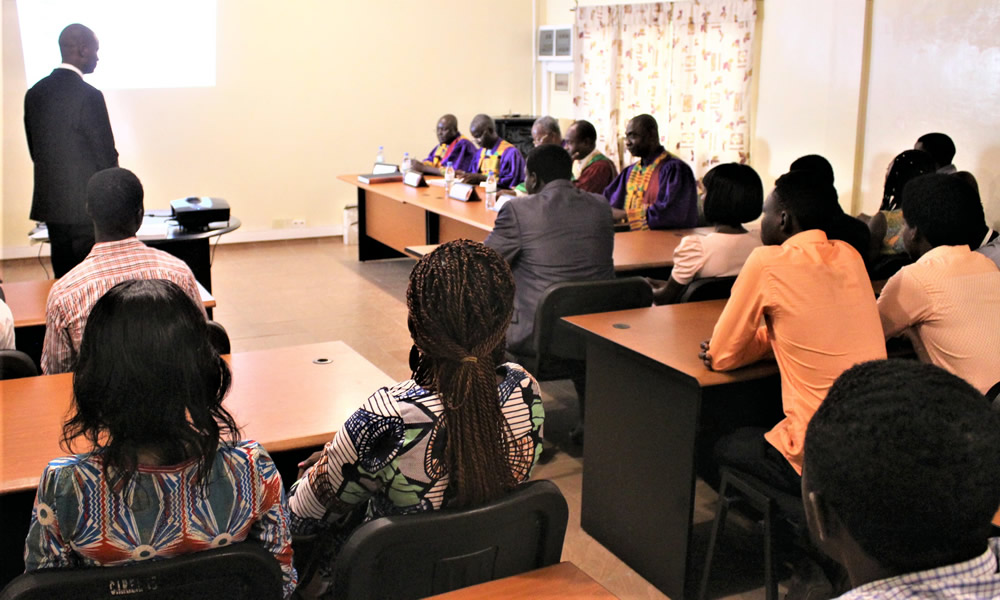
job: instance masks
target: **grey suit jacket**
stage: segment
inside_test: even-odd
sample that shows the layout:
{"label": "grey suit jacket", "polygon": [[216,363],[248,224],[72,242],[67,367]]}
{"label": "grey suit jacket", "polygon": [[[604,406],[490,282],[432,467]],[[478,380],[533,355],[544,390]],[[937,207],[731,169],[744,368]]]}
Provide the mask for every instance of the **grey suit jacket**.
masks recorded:
{"label": "grey suit jacket", "polygon": [[104,97],[100,91],[87,83],[76,73],[64,68],[58,68],[27,91],[24,104],[24,121],[29,151],[34,164],[34,188],[30,219],[62,224],[90,224],[90,219],[85,210],[86,185],[92,175],[98,171],[118,165],[118,158]]}
{"label": "grey suit jacket", "polygon": [[614,278],[613,255],[614,233],[611,207],[604,197],[576,189],[569,180],[557,180],[548,183],[538,194],[511,199],[499,211],[494,228],[484,243],[499,252],[511,266],[516,284],[514,316],[507,335],[508,349],[516,354],[532,354],[531,345],[536,307],[544,290],[552,284],[567,281],[601,280]]}

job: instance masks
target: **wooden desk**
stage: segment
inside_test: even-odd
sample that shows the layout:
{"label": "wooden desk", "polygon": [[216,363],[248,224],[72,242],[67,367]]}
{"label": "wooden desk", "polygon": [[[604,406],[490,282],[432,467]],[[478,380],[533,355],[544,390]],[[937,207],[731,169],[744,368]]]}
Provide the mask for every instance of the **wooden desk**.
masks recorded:
{"label": "wooden desk", "polygon": [[[15,328],[39,326],[44,326],[46,321],[45,314],[47,299],[50,290],[56,279],[45,279],[2,284],[7,299],[7,303],[13,315]],[[210,292],[199,282],[198,287],[204,307],[207,309],[216,307],[216,301]]]}
{"label": "wooden desk", "polygon": [[[346,419],[378,387],[394,384],[393,380],[341,341],[234,354],[228,358],[233,372],[233,386],[225,404],[242,428],[242,439],[256,439],[270,452],[309,447],[327,442]],[[62,374],[0,381],[0,494],[34,490],[40,473],[49,460],[67,454],[59,445],[62,425],[71,405],[72,374]],[[315,358],[329,358],[330,364],[313,364]]]}
{"label": "wooden desk", "polygon": [[438,595],[430,597],[437,600],[491,600],[532,598],[536,600],[561,600],[588,599],[609,600],[618,598],[570,562],[563,562],[556,565]]}
{"label": "wooden desk", "polygon": [[584,331],[587,342],[587,412],[582,484],[581,521],[583,529],[668,596],[676,600],[684,598],[689,570],[688,564],[695,485],[695,442],[704,390],[778,374],[776,363],[761,363],[727,373],[709,371],[697,357],[700,342],[709,338],[726,301],[720,300],[569,317],[564,319]]}
{"label": "wooden desk", "polygon": [[702,227],[701,228],[670,230],[652,230],[615,233],[614,254],[615,271],[621,275],[630,275],[634,271],[646,271],[654,269],[670,269],[673,265],[673,253],[683,237],[689,235],[706,235],[714,231],[714,227]]}
{"label": "wooden desk", "polygon": [[358,201],[359,259],[363,261],[404,256],[405,247],[440,243],[462,238],[483,241],[495,223],[496,213],[486,209],[483,201],[463,202],[446,198],[443,187],[433,186],[414,188],[398,182],[371,185],[359,182],[356,175],[339,175],[339,180],[357,187]]}

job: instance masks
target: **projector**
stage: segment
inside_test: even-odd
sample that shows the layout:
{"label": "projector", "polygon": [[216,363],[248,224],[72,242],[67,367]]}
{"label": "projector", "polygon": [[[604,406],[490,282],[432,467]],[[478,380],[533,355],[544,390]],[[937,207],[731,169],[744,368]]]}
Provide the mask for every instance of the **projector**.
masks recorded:
{"label": "projector", "polygon": [[172,215],[180,227],[189,230],[205,230],[211,222],[229,221],[230,215],[230,207],[225,199],[205,197],[188,197],[170,201]]}

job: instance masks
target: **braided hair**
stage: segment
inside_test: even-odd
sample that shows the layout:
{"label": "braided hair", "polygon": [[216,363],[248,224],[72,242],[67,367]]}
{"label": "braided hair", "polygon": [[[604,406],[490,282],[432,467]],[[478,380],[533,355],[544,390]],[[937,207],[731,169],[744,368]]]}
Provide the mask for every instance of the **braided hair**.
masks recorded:
{"label": "braided hair", "polygon": [[901,208],[901,193],[906,183],[918,176],[935,172],[936,167],[933,156],[921,150],[906,150],[895,157],[890,165],[885,179],[883,199],[879,210],[888,211]]}
{"label": "braided hair", "polygon": [[513,313],[514,281],[508,265],[496,252],[480,243],[467,240],[458,240],[443,244],[418,262],[411,273],[407,291],[408,325],[414,344],[413,378],[421,386],[440,395],[443,407],[442,416],[437,425],[439,439],[444,440],[444,466],[450,476],[450,486],[456,494],[448,505],[460,507],[478,505],[499,497],[517,485],[509,460],[513,436],[500,407],[495,368],[503,361],[506,331]]}

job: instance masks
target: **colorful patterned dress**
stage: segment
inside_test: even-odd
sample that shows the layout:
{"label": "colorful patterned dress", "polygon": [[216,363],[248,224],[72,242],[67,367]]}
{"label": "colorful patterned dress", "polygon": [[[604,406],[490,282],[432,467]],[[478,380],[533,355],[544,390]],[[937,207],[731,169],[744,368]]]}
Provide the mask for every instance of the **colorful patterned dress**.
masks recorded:
{"label": "colorful patterned dress", "polygon": [[[439,423],[443,408],[440,396],[424,389],[411,379],[377,391],[355,412],[327,445],[321,458],[291,489],[289,502],[292,512],[292,531],[297,534],[325,533],[318,577],[328,581],[335,556],[352,531],[365,522],[382,516],[415,513],[440,509],[449,497],[449,475],[444,468]],[[544,413],[537,382],[517,364],[507,363],[497,369],[504,379],[498,386],[500,404],[509,427],[512,452],[508,459],[518,483],[527,480],[541,450]]]}
{"label": "colorful patterned dress", "polygon": [[287,502],[278,471],[268,453],[253,440],[219,447],[206,489],[194,482],[198,466],[196,458],[177,465],[156,467],[141,466],[122,493],[112,492],[104,475],[99,454],[81,454],[52,460],[43,471],[39,484],[24,554],[26,570],[80,566],[116,566],[145,560],[167,558],[253,539],[273,553],[282,570],[284,594],[288,598],[296,586],[297,576],[293,566]]}

